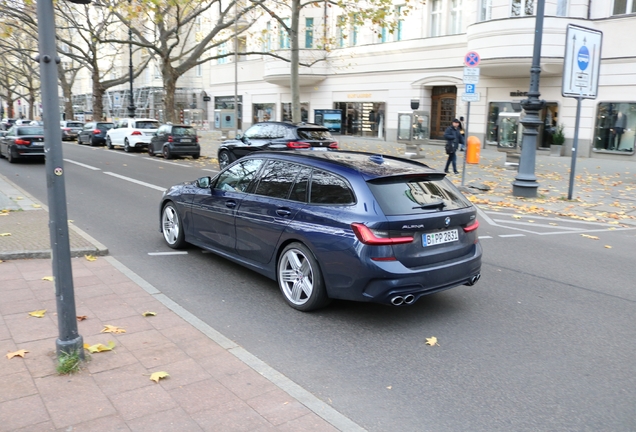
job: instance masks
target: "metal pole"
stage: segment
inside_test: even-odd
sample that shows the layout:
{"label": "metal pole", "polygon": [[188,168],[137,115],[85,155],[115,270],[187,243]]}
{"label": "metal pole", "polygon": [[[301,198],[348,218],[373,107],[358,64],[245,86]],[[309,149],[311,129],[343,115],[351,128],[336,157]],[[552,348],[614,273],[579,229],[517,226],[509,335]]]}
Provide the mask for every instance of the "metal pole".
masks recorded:
{"label": "metal pole", "polygon": [[238,17],[238,9],[237,4],[238,0],[236,0],[234,6],[235,13],[234,22],[234,33],[235,31],[234,40],[234,104],[234,112],[235,134],[235,139],[238,135],[238,33],[238,23],[237,25]]}
{"label": "metal pole", "polygon": [[57,308],[59,337],[56,341],[56,349],[58,357],[63,353],[78,353],[80,357],[84,358],[83,339],[78,333],[71,262],[65,189],[62,147],[59,122],[60,118],[57,65],[61,59],[57,56],[54,14],[52,0],[38,0],[37,4],[39,55],[35,58],[40,64],[40,76],[43,112],[46,162],[45,166],[49,212],[49,226],[52,255],[52,271],[54,278]]}
{"label": "metal pole", "polygon": [[545,105],[545,101],[539,99],[540,94],[539,90],[541,50],[545,0],[538,0],[536,17],[533,59],[530,71],[530,86],[527,99],[523,100],[521,103],[526,115],[522,123],[524,128],[518,174],[512,184],[513,186],[512,195],[520,197],[536,197],[539,184],[536,180],[535,170],[538,129],[542,123],[539,114]]}
{"label": "metal pole", "polygon": [[[134,103],[133,76],[133,66],[132,43],[132,23],[130,23],[129,29],[128,34],[129,32],[129,71],[130,93],[130,104],[128,108],[129,112],[129,118],[135,118],[135,112],[136,108]],[[130,6],[132,4],[132,0],[128,0]]]}
{"label": "metal pole", "polygon": [[464,130],[464,158],[462,172],[462,178],[461,185],[464,186],[466,169],[467,150],[468,150],[467,144],[470,113],[470,111],[471,101],[467,102],[467,106],[466,123]]}
{"label": "metal pole", "polygon": [[573,140],[571,164],[569,184],[568,195],[568,200],[572,199],[574,185],[575,175],[575,171],[577,155],[578,142],[580,119],[581,111],[582,97],[578,96],[577,99],[577,106],[575,124],[574,140]]}

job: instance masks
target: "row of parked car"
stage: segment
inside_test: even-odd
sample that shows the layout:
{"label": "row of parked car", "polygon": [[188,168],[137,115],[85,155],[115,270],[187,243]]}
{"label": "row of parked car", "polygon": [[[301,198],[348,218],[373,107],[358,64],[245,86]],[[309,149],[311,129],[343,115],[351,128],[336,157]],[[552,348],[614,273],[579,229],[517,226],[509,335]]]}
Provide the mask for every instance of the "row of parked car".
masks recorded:
{"label": "row of parked car", "polygon": [[[177,156],[191,156],[196,159],[200,157],[200,147],[196,130],[190,125],[161,124],[155,119],[122,119],[116,122],[89,122],[85,124],[78,121],[60,121],[61,141],[71,140],[77,140],[78,144],[85,144],[93,146],[105,145],[110,149],[120,146],[127,152],[135,150],[147,150],[150,155],[161,155],[167,159]],[[39,122],[21,119],[17,121],[9,122],[3,122],[7,130],[0,131],[0,158],[6,157],[11,163],[20,158],[44,157],[44,137],[43,124]]]}

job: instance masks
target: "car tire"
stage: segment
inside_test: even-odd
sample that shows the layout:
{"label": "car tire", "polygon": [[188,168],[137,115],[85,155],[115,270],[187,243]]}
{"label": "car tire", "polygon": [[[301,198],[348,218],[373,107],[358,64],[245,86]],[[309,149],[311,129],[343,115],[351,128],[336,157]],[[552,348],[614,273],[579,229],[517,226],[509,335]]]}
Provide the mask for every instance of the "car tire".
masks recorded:
{"label": "car tire", "polygon": [[147,153],[148,151],[149,156],[153,156],[155,155],[154,153],[152,144],[149,144],[147,148]]}
{"label": "car tire", "polygon": [[300,243],[290,243],[280,254],[277,265],[277,278],[279,286],[285,300],[291,307],[300,311],[309,311],[318,309],[328,305],[331,301],[328,297],[319,265],[312,252],[304,245]]}
{"label": "car tire", "polygon": [[194,159],[199,159],[200,155],[201,154],[196,153],[198,154],[193,154],[192,157]]}
{"label": "car tire", "polygon": [[106,140],[106,145],[108,149],[113,149],[114,147],[112,143],[112,141],[110,137],[107,137]]}
{"label": "car tire", "polygon": [[16,158],[13,155],[11,148],[7,147],[7,156],[6,156],[9,163],[14,163],[16,162]]}
{"label": "car tire", "polygon": [[162,154],[165,159],[171,159],[172,157],[170,150],[168,147],[169,146],[164,146],[162,150]]}
{"label": "car tire", "polygon": [[128,140],[127,137],[124,141],[124,151],[128,153],[129,152],[131,151],[131,148]]}
{"label": "car tire", "polygon": [[175,249],[180,249],[185,245],[185,241],[183,229],[180,218],[177,211],[176,206],[171,200],[162,208],[161,222],[161,226],[164,239],[169,247]]}
{"label": "car tire", "polygon": [[236,158],[233,154],[226,150],[221,150],[218,155],[218,161],[220,169],[223,169],[230,164],[236,160]]}
{"label": "car tire", "polygon": [[88,140],[89,138],[88,144],[92,147],[93,147],[97,145],[96,142],[95,142],[93,137],[89,137]]}

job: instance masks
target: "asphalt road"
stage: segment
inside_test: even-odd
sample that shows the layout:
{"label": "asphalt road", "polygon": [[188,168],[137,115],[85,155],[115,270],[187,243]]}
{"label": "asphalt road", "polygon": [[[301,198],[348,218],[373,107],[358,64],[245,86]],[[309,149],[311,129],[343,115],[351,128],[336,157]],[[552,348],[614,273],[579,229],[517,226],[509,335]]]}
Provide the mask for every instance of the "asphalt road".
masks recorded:
{"label": "asphalt road", "polygon": [[[300,313],[286,306],[275,282],[192,246],[185,255],[148,255],[157,252],[169,252],[158,230],[160,188],[213,173],[217,167],[202,159],[167,161],[137,153],[130,154],[64,143],[68,214],[73,223],[109,247],[113,256],[192,313],[365,428],[374,431],[636,431],[636,346],[634,264],[636,230],[618,230],[609,226],[574,221],[525,217],[519,220],[510,214],[481,212],[479,233],[484,249],[482,280],[474,287],[458,287],[420,300],[413,307],[399,308],[339,301],[315,313]],[[47,200],[43,164],[34,163],[9,164],[1,160],[0,172],[46,204]],[[437,336],[440,346],[426,346],[426,337]]]}

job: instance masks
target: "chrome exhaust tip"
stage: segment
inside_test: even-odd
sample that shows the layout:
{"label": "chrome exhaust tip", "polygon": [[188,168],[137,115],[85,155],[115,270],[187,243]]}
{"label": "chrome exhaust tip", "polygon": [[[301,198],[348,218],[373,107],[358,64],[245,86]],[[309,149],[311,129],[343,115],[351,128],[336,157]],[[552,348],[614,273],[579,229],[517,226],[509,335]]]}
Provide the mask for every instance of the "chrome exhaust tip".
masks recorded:
{"label": "chrome exhaust tip", "polygon": [[409,295],[404,296],[403,301],[404,299],[404,303],[409,305],[413,303],[415,300],[415,296],[411,294],[407,294]]}
{"label": "chrome exhaust tip", "polygon": [[469,282],[466,283],[466,285],[471,286],[473,285],[480,279],[481,275],[482,274],[478,274],[473,276],[472,276],[469,281]]}
{"label": "chrome exhaust tip", "polygon": [[404,302],[404,298],[401,296],[396,296],[391,299],[391,303],[396,306],[402,305]]}

